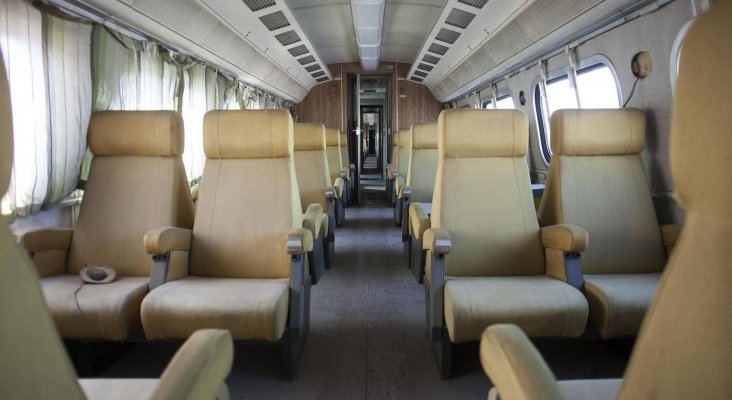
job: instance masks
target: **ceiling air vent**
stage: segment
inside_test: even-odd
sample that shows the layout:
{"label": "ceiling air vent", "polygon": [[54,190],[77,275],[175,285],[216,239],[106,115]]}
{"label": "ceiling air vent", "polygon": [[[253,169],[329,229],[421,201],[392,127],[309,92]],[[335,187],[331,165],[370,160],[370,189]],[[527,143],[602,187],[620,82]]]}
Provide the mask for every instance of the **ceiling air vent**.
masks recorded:
{"label": "ceiling air vent", "polygon": [[291,30],[274,36],[283,46],[287,46],[301,41],[301,39],[297,33],[293,30]]}
{"label": "ceiling air vent", "polygon": [[420,63],[417,68],[423,70],[430,72],[433,68],[433,66],[424,63]]}
{"label": "ceiling air vent", "polygon": [[314,57],[311,55],[298,59],[298,62],[302,65],[306,65],[312,63],[316,61]]}
{"label": "ceiling air vent", "polygon": [[419,70],[415,70],[413,74],[423,78],[427,76],[428,74],[429,73]]}
{"label": "ceiling air vent", "polygon": [[445,28],[441,28],[435,38],[437,40],[451,44],[454,44],[456,40],[460,37],[461,33]]}
{"label": "ceiling air vent", "polygon": [[415,77],[414,76],[410,79],[413,81],[418,82],[422,82],[423,80],[423,78]]}
{"label": "ceiling air vent", "polygon": [[475,7],[476,8],[481,9],[487,4],[488,0],[458,0],[458,2],[464,4]]}
{"label": "ceiling air vent", "polygon": [[301,45],[294,47],[287,50],[295,57],[296,57],[300,56],[309,52],[306,46],[304,45]]}
{"label": "ceiling air vent", "polygon": [[280,29],[291,25],[282,11],[278,11],[276,12],[259,17],[260,21],[266,26],[269,31]]}
{"label": "ceiling air vent", "polygon": [[276,4],[274,0],[243,0],[244,3],[249,7],[252,12],[258,11],[274,5]]}
{"label": "ceiling air vent", "polygon": [[423,58],[423,61],[433,64],[437,64],[440,60],[440,58],[429,54],[425,54]]}
{"label": "ceiling air vent", "polygon": [[316,72],[311,74],[311,75],[313,78],[317,78],[321,76],[325,75],[325,72],[321,70],[321,71]]}
{"label": "ceiling air vent", "polygon": [[428,49],[428,51],[436,54],[443,55],[450,49],[446,46],[441,45],[436,43],[432,43]]}
{"label": "ceiling air vent", "polygon": [[324,77],[317,78],[316,81],[319,82],[323,82],[328,80],[328,77],[326,76],[322,76]]}
{"label": "ceiling air vent", "polygon": [[472,22],[476,15],[472,13],[468,12],[455,8],[453,8],[444,22],[448,24],[462,29],[466,29],[468,25]]}
{"label": "ceiling air vent", "polygon": [[312,72],[321,69],[320,65],[318,64],[314,64],[304,68],[309,72]]}

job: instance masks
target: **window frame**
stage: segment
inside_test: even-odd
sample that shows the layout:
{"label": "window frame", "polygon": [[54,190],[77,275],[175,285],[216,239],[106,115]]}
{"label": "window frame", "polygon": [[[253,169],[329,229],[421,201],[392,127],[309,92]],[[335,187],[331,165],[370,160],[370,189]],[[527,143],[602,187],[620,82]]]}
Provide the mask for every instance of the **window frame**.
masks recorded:
{"label": "window frame", "polygon": [[[496,102],[503,100],[507,98],[511,98],[511,101],[512,99],[514,105],[514,109],[518,109],[516,107],[516,102],[511,91],[509,90],[503,90],[498,93],[496,97]],[[487,109],[487,105],[492,102],[492,98],[488,98],[481,103],[481,109]]]}
{"label": "window frame", "polygon": [[[540,85],[542,82],[541,76],[537,76],[532,83],[533,91],[533,104],[536,126],[536,130],[541,149],[542,159],[547,167],[550,163],[552,156],[550,145],[548,142],[546,133],[550,130],[550,117],[548,113],[547,105],[542,101]],[[606,67],[610,70],[616,85],[618,103],[622,109],[623,100],[622,89],[615,67],[608,57],[602,54],[597,54],[579,61],[577,67],[577,76],[582,73],[591,71],[597,68]],[[568,75],[570,68],[569,64],[549,72],[545,83],[549,84],[560,81],[564,79],[569,79]]]}

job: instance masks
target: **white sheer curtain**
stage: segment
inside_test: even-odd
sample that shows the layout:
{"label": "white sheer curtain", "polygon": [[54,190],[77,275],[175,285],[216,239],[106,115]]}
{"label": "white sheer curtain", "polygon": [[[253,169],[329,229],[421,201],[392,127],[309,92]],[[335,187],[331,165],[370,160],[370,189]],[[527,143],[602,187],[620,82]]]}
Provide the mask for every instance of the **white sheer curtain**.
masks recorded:
{"label": "white sheer curtain", "polygon": [[182,114],[184,119],[186,143],[183,159],[189,181],[196,179],[202,175],[205,158],[202,135],[203,119],[206,112],[215,109],[220,105],[218,80],[216,71],[201,64],[197,64],[187,69],[184,75],[184,90],[182,102]]}
{"label": "white sheer curtain", "polygon": [[[54,204],[68,195],[76,186],[79,164],[84,152],[90,107],[89,26],[42,14],[23,0],[6,0],[0,3],[0,47],[9,78],[13,113],[14,141],[14,164],[10,187],[2,200],[1,210],[3,215],[24,216],[39,212],[45,206]],[[53,81],[54,85],[49,86],[48,81]]]}

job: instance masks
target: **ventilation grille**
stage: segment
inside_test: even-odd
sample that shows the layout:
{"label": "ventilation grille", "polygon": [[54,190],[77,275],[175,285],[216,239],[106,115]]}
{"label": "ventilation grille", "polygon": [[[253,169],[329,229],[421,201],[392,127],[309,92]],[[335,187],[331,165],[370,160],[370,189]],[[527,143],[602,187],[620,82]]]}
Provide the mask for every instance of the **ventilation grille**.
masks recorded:
{"label": "ventilation grille", "polygon": [[433,69],[433,66],[424,63],[420,63],[418,66],[418,69],[424,70],[429,72],[430,71]]}
{"label": "ventilation grille", "polygon": [[297,33],[293,30],[291,30],[274,36],[283,46],[287,46],[301,41],[301,39]]}
{"label": "ventilation grille", "polygon": [[317,78],[321,76],[325,75],[325,72],[321,70],[321,71],[316,72],[311,74],[311,75],[313,78]]}
{"label": "ventilation grille", "polygon": [[309,52],[306,46],[304,45],[300,45],[289,49],[287,50],[295,57],[305,54]]}
{"label": "ventilation grille", "polygon": [[291,25],[285,16],[281,11],[277,11],[277,12],[265,15],[259,18],[262,23],[267,27],[269,31],[280,29]]}
{"label": "ventilation grille", "polygon": [[428,51],[436,54],[443,55],[450,49],[446,46],[435,43],[432,43],[428,49]]}
{"label": "ventilation grille", "polygon": [[417,70],[416,69],[413,73],[413,75],[416,75],[423,78],[427,76],[428,74],[428,73],[423,71]]}
{"label": "ventilation grille", "polygon": [[458,0],[459,3],[465,4],[476,8],[481,9],[487,4],[488,0]]}
{"label": "ventilation grille", "polygon": [[316,81],[319,82],[323,82],[328,80],[328,77],[326,76],[322,76],[324,77],[317,78]]}
{"label": "ventilation grille", "polygon": [[461,33],[445,28],[441,28],[435,38],[437,40],[451,44],[454,44],[456,40],[460,37]]}
{"label": "ventilation grille", "polygon": [[298,59],[298,62],[302,65],[306,65],[312,63],[316,61],[314,57],[311,55]]}
{"label": "ventilation grille", "polygon": [[429,54],[425,54],[423,58],[423,61],[433,64],[437,64],[440,60],[440,58]]}
{"label": "ventilation grille", "polygon": [[418,82],[422,82],[423,80],[423,78],[421,78],[413,76],[411,79],[413,81]]}
{"label": "ventilation grille", "polygon": [[273,0],[243,0],[243,1],[249,8],[252,12],[258,11],[274,5],[275,5],[275,1]]}
{"label": "ventilation grille", "polygon": [[448,24],[462,29],[466,29],[468,25],[472,22],[476,15],[459,9],[453,8],[444,22]]}
{"label": "ventilation grille", "polygon": [[307,67],[305,67],[306,71],[311,72],[321,69],[320,65],[318,64],[314,64]]}

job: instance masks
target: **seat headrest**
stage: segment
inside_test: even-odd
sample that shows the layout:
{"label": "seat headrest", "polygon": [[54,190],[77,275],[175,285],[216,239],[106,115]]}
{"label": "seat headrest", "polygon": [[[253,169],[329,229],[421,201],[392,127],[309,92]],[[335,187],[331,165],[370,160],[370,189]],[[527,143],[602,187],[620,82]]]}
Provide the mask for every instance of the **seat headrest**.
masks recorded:
{"label": "seat headrest", "polygon": [[294,125],[294,151],[320,150],[324,150],[326,146],[325,137],[325,128],[323,124],[311,123],[298,123]]}
{"label": "seat headrest", "polygon": [[4,193],[7,191],[10,179],[13,162],[13,132],[11,102],[8,81],[2,57],[0,57],[0,193]]}
{"label": "seat headrest", "polygon": [[670,153],[672,174],[679,200],[689,212],[711,212],[728,221],[731,215],[732,191],[730,187],[730,165],[732,158],[732,98],[728,95],[731,85],[725,77],[729,75],[729,66],[732,61],[732,46],[728,43],[732,33],[732,2],[718,2],[693,25],[685,38],[679,66],[679,73],[676,84],[672,117]]}
{"label": "seat headrest", "polygon": [[400,130],[393,132],[392,137],[392,143],[393,147],[397,147],[399,146],[399,142]]}
{"label": "seat headrest", "polygon": [[411,146],[411,127],[410,129],[400,130],[401,134],[399,136],[399,147],[409,149]]}
{"label": "seat headrest", "polygon": [[554,154],[577,156],[612,155],[639,154],[645,146],[645,115],[639,110],[630,108],[628,109],[586,109],[578,110],[572,109],[558,110],[554,112],[551,118],[551,147]]}
{"label": "seat headrest", "polygon": [[438,147],[440,151],[440,156],[450,158],[518,157],[523,157],[527,154],[528,146],[528,120],[526,114],[519,110],[463,109],[442,110],[438,119]]}
{"label": "seat headrest", "polygon": [[329,146],[340,146],[340,132],[338,129],[334,128],[326,128],[326,145]]}
{"label": "seat headrest", "polygon": [[342,147],[346,147],[347,145],[347,137],[346,133],[341,133],[340,136],[340,146]]}
{"label": "seat headrest", "polygon": [[418,123],[412,125],[411,133],[412,135],[412,149],[437,149],[437,123]]}
{"label": "seat headrest", "polygon": [[153,156],[164,157],[181,155],[184,150],[183,120],[180,114],[174,111],[96,111],[91,116],[88,134],[88,141],[91,152],[96,156]]}
{"label": "seat headrest", "polygon": [[276,110],[215,110],[207,112],[204,117],[203,132],[204,151],[208,159],[247,159],[270,158],[287,158],[292,156],[294,147],[293,128],[293,120],[288,110],[278,109]]}

